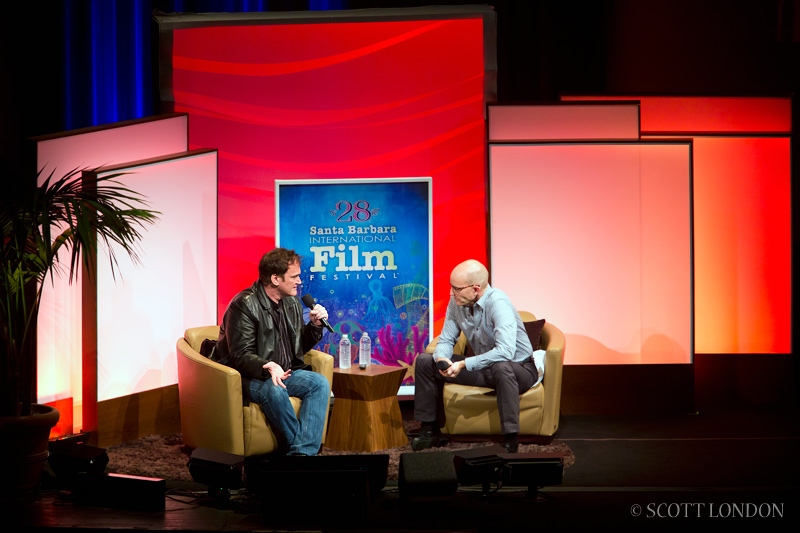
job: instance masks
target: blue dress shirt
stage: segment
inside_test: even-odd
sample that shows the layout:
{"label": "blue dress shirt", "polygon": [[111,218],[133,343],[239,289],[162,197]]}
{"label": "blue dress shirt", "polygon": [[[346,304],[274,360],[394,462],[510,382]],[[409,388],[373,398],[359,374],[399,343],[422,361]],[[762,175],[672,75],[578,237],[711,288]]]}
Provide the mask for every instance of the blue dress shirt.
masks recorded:
{"label": "blue dress shirt", "polygon": [[503,291],[487,286],[486,290],[479,300],[471,308],[459,306],[455,303],[455,299],[451,296],[446,313],[445,322],[433,355],[434,360],[441,358],[451,359],[453,349],[462,330],[476,355],[465,359],[466,370],[482,369],[491,366],[494,362],[507,361],[522,362],[531,356],[533,350],[521,318],[508,297]]}

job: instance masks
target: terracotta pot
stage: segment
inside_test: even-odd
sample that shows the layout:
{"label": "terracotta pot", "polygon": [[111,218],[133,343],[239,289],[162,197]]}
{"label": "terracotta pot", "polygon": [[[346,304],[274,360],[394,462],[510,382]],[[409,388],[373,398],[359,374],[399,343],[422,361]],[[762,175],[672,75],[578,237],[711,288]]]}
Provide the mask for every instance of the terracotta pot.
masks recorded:
{"label": "terracotta pot", "polygon": [[0,480],[0,494],[15,495],[32,491],[37,488],[42,470],[48,457],[49,433],[58,421],[60,415],[56,408],[45,405],[33,404],[33,415],[18,417],[0,417]]}

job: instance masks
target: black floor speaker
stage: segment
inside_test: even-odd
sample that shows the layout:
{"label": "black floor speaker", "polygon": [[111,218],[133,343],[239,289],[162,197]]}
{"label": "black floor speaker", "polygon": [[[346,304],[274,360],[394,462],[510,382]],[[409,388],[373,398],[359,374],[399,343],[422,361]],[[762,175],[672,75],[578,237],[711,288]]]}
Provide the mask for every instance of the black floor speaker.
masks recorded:
{"label": "black floor speaker", "polygon": [[273,489],[256,493],[261,495],[263,520],[265,525],[270,527],[315,528],[334,524],[338,526],[361,524],[366,518],[370,502],[368,474],[365,470],[320,470],[310,471],[306,470],[290,471],[284,470],[265,473],[263,487],[269,486]]}
{"label": "black floor speaker", "polygon": [[537,488],[562,484],[563,470],[563,453],[541,453],[531,452],[533,453],[498,454],[503,461],[503,484],[511,486],[527,486],[531,492],[535,492]]}
{"label": "black floor speaker", "polygon": [[344,527],[360,524],[366,519],[371,498],[382,490],[386,483],[389,455],[368,455],[314,456],[265,456],[258,458],[248,458],[245,469],[248,490],[261,497],[263,504],[263,523],[270,527],[315,527],[333,525]]}
{"label": "black floor speaker", "polygon": [[385,486],[388,474],[389,454],[370,454],[358,455],[303,456],[290,456],[270,455],[248,458],[245,464],[245,469],[248,489],[258,493],[264,491],[272,493],[276,489],[274,472],[296,472],[301,474],[307,472],[311,477],[315,474],[320,474],[320,483],[324,483],[327,476],[325,472],[337,472],[342,476],[347,477],[347,472],[364,472],[349,477],[355,480],[364,480],[367,485],[367,491],[372,495],[379,493]]}
{"label": "black floor speaker", "polygon": [[468,485],[481,484],[487,492],[492,484],[498,485],[501,481],[503,472],[503,461],[498,454],[506,454],[505,447],[498,445],[460,450],[454,452],[454,463],[460,485]]}
{"label": "black floor speaker", "polygon": [[243,486],[244,456],[202,448],[198,448],[193,451],[188,464],[190,473],[194,481],[208,486],[213,490],[220,489],[238,489]]}
{"label": "black floor speaker", "polygon": [[454,457],[452,452],[444,451],[435,451],[431,452],[418,452],[401,454],[399,461],[398,480],[398,486],[401,498],[415,497],[448,496],[456,493],[458,486],[458,480],[454,463]]}
{"label": "black floor speaker", "polygon": [[164,511],[166,506],[166,483],[164,479],[108,473],[97,475],[82,474],[78,476],[73,493],[75,503],[130,510],[145,511]]}
{"label": "black floor speaker", "polygon": [[63,481],[72,482],[79,475],[87,474],[94,475],[101,475],[110,461],[105,449],[82,443],[54,443],[49,450],[48,464],[55,476]]}

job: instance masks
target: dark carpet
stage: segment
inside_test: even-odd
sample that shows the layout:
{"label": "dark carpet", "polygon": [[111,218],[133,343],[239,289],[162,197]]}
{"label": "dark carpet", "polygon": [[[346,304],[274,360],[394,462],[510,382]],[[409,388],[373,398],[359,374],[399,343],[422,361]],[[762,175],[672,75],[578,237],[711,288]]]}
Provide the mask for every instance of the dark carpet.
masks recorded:
{"label": "dark carpet", "polygon": [[[106,451],[109,457],[109,463],[106,471],[112,473],[159,478],[171,481],[192,481],[187,464],[190,458],[192,450],[184,445],[180,433],[171,435],[153,435],[109,447]],[[568,445],[562,442],[555,441],[548,445],[520,443],[519,453],[540,452],[558,452],[564,455],[563,461],[565,468],[570,466],[575,462],[575,457]],[[397,480],[398,476],[399,459],[402,454],[412,452],[411,445],[373,452],[374,454],[389,454],[388,480]],[[454,451],[497,444],[487,440],[468,442],[451,442],[442,447],[418,452],[423,453],[430,451]],[[341,450],[335,450],[323,447],[320,455],[344,455],[369,453]]]}

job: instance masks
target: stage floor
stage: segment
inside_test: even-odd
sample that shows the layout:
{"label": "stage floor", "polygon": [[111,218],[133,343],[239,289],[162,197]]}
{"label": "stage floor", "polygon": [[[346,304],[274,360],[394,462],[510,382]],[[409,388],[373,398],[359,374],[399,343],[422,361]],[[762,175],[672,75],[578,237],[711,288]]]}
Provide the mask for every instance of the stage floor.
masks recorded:
{"label": "stage floor", "polygon": [[320,511],[320,502],[308,501],[300,493],[296,509],[276,509],[260,499],[235,493],[228,501],[213,501],[200,492],[206,487],[193,483],[169,483],[164,512],[127,511],[72,503],[61,494],[43,492],[38,499],[26,498],[2,502],[5,523],[30,528],[176,529],[186,531],[340,530],[399,531],[516,531],[552,525],[562,530],[608,526],[620,529],[667,529],[750,520],[773,531],[789,530],[789,520],[800,512],[800,415],[796,409],[749,408],[670,416],[564,416],[557,437],[568,444],[575,454],[575,464],[564,471],[562,485],[543,488],[536,500],[523,487],[507,488],[486,496],[478,486],[462,487],[454,494],[428,498],[402,498],[396,482],[388,482],[385,488],[365,505],[348,505]]}

